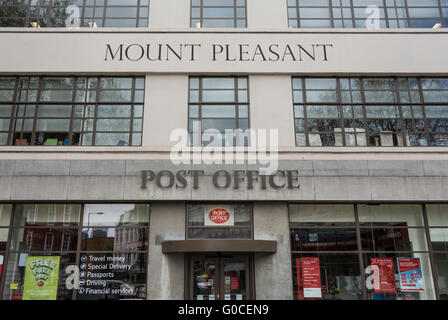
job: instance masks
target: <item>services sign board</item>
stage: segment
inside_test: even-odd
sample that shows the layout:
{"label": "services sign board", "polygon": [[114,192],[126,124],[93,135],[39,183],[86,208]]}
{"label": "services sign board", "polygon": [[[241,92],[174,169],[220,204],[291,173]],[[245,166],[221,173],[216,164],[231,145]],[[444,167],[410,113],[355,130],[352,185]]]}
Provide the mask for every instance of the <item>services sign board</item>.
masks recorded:
{"label": "services sign board", "polygon": [[234,226],[234,212],[233,208],[226,206],[207,206],[204,215],[204,226]]}
{"label": "services sign board", "polygon": [[27,257],[26,262],[23,296],[23,300],[56,300],[57,296],[59,272],[60,260],[60,256],[35,256],[31,257]]}
{"label": "services sign board", "polygon": [[406,292],[413,292],[424,291],[424,287],[423,278],[420,261],[420,258],[397,258],[399,273],[401,291]]}
{"label": "services sign board", "polygon": [[[379,274],[376,278],[374,275],[373,291],[374,293],[395,294],[396,292],[395,275],[393,262],[393,258],[379,258],[371,257],[371,265],[377,267]],[[379,284],[375,283],[375,279],[379,279]]]}
{"label": "services sign board", "polygon": [[302,258],[296,258],[297,274],[297,279],[299,286],[299,300],[306,298],[322,298],[322,292],[321,285],[320,272],[319,257],[306,257]]}

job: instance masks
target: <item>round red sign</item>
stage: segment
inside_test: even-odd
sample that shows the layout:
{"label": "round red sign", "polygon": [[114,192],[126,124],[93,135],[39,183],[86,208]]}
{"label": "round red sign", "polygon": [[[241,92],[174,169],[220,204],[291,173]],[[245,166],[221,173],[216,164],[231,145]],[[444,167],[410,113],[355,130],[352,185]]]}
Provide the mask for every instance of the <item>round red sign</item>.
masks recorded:
{"label": "round red sign", "polygon": [[217,224],[223,224],[229,221],[230,217],[230,212],[224,208],[213,208],[209,213],[209,220],[214,223]]}

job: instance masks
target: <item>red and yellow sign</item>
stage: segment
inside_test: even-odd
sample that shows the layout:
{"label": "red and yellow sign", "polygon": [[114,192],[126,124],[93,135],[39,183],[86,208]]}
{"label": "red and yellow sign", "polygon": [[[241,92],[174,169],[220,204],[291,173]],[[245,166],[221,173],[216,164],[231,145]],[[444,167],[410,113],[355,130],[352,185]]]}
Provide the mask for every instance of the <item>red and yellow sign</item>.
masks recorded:
{"label": "red and yellow sign", "polygon": [[232,208],[228,207],[224,207],[220,206],[221,207],[208,207],[208,208],[205,213],[204,221],[204,225],[207,226],[233,226],[234,224],[234,213]]}

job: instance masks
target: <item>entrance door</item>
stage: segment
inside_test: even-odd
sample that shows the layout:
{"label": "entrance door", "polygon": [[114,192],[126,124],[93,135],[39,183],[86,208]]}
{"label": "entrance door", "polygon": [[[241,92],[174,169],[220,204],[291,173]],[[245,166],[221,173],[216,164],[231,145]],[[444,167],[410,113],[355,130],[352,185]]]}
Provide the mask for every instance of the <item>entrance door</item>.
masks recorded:
{"label": "entrance door", "polygon": [[190,256],[190,272],[189,299],[194,300],[244,300],[251,299],[250,294],[249,259],[248,255],[229,255],[225,256]]}

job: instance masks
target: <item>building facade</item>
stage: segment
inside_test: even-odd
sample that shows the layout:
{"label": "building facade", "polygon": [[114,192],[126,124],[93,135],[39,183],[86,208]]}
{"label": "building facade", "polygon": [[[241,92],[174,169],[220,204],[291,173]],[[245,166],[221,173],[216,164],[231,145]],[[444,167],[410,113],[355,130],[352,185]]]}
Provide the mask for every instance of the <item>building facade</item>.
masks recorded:
{"label": "building facade", "polygon": [[0,300],[56,299],[141,299],[244,300],[248,299],[429,300],[447,299],[448,289],[448,0],[41,0],[0,0]]}

